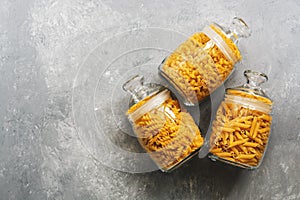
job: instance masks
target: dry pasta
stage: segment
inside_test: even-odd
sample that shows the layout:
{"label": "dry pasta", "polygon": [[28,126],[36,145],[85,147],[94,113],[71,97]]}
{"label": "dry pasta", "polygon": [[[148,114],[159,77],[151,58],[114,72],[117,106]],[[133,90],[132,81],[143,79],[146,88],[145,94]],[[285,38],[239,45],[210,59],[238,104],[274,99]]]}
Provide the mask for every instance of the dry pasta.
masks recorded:
{"label": "dry pasta", "polygon": [[[220,49],[216,45],[212,45],[208,36],[203,33],[195,33],[175,50],[166,60],[163,64],[162,69],[163,71],[180,90],[184,96],[194,103],[202,100],[212,92],[229,76],[233,69],[235,63],[226,57]],[[231,50],[235,56],[237,61],[241,60],[241,56],[240,52],[235,44],[217,28],[211,24],[211,27],[215,32],[219,34]]]}
{"label": "dry pasta", "polygon": [[[223,159],[237,163],[240,163],[249,166],[257,166],[265,150],[266,145],[268,142],[272,117],[267,113],[245,107],[244,105],[232,102],[225,99],[221,104],[217,111],[216,118],[213,124],[211,139],[210,140],[211,148],[210,152],[215,155]],[[262,100],[266,103],[272,104],[271,100],[267,99],[267,98],[254,95],[248,95],[246,93],[233,90],[229,90],[228,94],[233,94],[254,99]]]}
{"label": "dry pasta", "polygon": [[[152,158],[161,169],[168,170],[183,160],[201,147],[203,143],[203,139],[200,131],[190,114],[180,108],[178,101],[171,98],[169,98],[161,105],[144,114],[133,122],[133,128],[138,138],[139,142],[145,150],[149,153]],[[127,114],[134,112],[137,108],[146,103],[150,98],[141,101],[130,109],[128,110]]]}
{"label": "dry pasta", "polygon": [[[272,105],[272,101],[269,99],[265,97],[257,95],[250,94],[247,92],[237,90],[233,89],[229,89],[228,91],[227,89],[227,94],[237,95],[238,96],[250,98],[255,99],[268,104],[268,105]],[[266,114],[265,116],[267,116]]]}

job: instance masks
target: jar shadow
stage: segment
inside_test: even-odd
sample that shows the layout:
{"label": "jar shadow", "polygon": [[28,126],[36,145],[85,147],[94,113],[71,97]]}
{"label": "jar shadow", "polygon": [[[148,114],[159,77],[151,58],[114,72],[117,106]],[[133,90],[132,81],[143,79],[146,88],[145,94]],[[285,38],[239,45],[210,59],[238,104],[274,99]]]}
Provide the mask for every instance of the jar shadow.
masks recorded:
{"label": "jar shadow", "polygon": [[223,199],[230,196],[231,192],[238,181],[241,177],[243,168],[241,169],[218,162],[211,161],[207,158],[199,160],[196,156],[190,162],[170,173],[164,173],[157,171],[145,174],[138,174],[132,175],[137,177],[142,182],[146,184],[143,199],[200,199],[205,197],[205,199]]}

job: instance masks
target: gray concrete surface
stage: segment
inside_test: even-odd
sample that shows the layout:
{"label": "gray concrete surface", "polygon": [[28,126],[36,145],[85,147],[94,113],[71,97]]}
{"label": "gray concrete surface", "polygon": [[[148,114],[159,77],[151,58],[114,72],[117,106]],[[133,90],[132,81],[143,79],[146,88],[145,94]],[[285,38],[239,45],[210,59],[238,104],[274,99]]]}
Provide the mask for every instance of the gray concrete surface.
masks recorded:
{"label": "gray concrete surface", "polygon": [[[66,0],[1,0],[0,5],[0,165],[0,199],[128,199],[260,199],[287,200],[300,199],[299,125],[300,113],[299,94],[300,74],[300,4],[298,0],[290,1],[283,0],[223,1],[219,0],[207,1],[156,1]],[[233,16],[239,16],[247,21],[252,30],[252,36],[240,42],[240,47],[245,58],[225,86],[241,85],[244,80],[242,76],[243,70],[249,68],[262,71],[268,74],[270,80],[265,86],[266,91],[274,101],[272,134],[266,156],[260,168],[254,171],[243,170],[212,161],[195,157],[176,171],[167,174],[154,170],[154,166],[146,155],[142,153],[134,137],[128,136],[130,129],[122,113],[127,109],[128,96],[120,90],[120,85],[128,76],[137,72],[148,75],[148,80],[160,82],[156,69],[159,62],[187,36],[202,29],[208,22],[228,23]],[[205,110],[208,104],[201,108]]]}

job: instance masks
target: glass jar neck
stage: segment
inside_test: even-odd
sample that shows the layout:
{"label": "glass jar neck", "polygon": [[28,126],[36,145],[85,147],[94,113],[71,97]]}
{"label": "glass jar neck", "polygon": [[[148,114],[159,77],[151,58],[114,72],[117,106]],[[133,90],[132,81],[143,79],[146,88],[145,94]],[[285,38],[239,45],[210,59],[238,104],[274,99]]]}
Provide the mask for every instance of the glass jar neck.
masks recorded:
{"label": "glass jar neck", "polygon": [[260,86],[262,84],[268,81],[268,79],[267,75],[263,73],[257,72],[251,70],[247,70],[245,71],[244,72],[244,76],[246,77],[247,81],[247,83],[243,85],[243,87],[248,89],[252,91],[256,94],[266,97],[266,95]]}
{"label": "glass jar neck", "polygon": [[244,85],[238,87],[232,88],[227,88],[226,90],[226,94],[233,94],[243,96],[245,97],[259,100],[269,105],[272,105],[272,101],[265,93],[260,86],[261,84],[265,83],[268,79],[267,75],[266,75],[262,73],[250,70],[246,70],[245,72],[244,70],[244,76],[246,77],[247,81]]}
{"label": "glass jar neck", "polygon": [[232,103],[241,105],[244,107],[246,107],[255,110],[268,114],[270,114],[272,106],[259,100],[246,97],[243,97],[231,94],[226,94],[225,99],[226,102],[232,102]]}
{"label": "glass jar neck", "polygon": [[158,93],[154,93],[157,95],[155,95],[151,98],[145,103],[139,107],[130,114],[129,113],[128,117],[130,121],[135,121],[145,114],[146,113],[150,112],[153,109],[160,106],[161,105],[168,99],[171,97],[170,94],[170,92],[166,89]]}
{"label": "glass jar neck", "polygon": [[163,88],[161,85],[155,84],[150,83],[144,84],[144,77],[139,75],[136,75],[123,84],[123,90],[124,90],[130,94],[131,94],[133,100],[135,104],[147,97],[157,93],[163,89]]}
{"label": "glass jar neck", "polygon": [[251,30],[248,26],[245,21],[240,18],[236,17],[234,17],[230,25],[226,27],[221,26],[221,25],[214,23],[214,25],[218,28],[229,38],[236,44],[237,44],[240,38],[246,38],[250,36],[251,34]]}

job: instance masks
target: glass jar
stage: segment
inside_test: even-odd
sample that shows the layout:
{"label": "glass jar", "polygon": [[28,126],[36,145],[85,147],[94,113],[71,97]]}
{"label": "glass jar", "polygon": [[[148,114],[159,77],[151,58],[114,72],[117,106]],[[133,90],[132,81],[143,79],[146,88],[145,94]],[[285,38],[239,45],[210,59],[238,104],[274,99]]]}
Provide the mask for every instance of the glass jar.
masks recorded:
{"label": "glass jar", "polygon": [[235,17],[228,28],[223,27],[213,22],[210,26],[205,27],[203,31],[194,34],[178,47],[170,56],[165,59],[159,67],[159,72],[179,93],[183,97],[185,105],[191,106],[195,105],[209,95],[225,81],[229,77],[233,70],[236,63],[242,59],[241,54],[237,46],[237,42],[241,38],[250,36],[251,32],[246,23],[242,19]]}
{"label": "glass jar", "polygon": [[212,125],[212,131],[210,137],[210,153],[209,157],[213,160],[219,160],[242,168],[253,169],[259,167],[263,159],[267,147],[270,134],[271,124],[272,118],[270,114],[272,106],[272,101],[263,91],[260,86],[263,83],[268,80],[267,76],[262,73],[247,70],[243,73],[247,79],[247,83],[239,87],[226,89],[225,98],[218,108],[215,119]]}
{"label": "glass jar", "polygon": [[129,80],[123,85],[123,89],[131,94],[133,99],[133,104],[129,109],[126,114],[129,120],[141,146],[148,152],[153,160],[162,171],[170,171],[190,158],[198,152],[203,143],[203,139],[200,131],[190,114],[180,107],[179,102],[172,97],[169,90],[157,84],[143,84],[143,77],[137,75]]}

